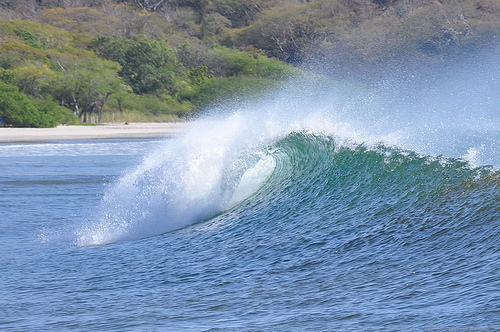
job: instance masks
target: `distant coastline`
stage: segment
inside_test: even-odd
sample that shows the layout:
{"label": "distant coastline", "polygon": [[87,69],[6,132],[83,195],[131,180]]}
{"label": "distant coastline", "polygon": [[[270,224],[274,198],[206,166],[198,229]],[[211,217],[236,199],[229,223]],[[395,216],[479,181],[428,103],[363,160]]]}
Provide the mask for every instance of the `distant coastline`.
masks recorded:
{"label": "distant coastline", "polygon": [[83,139],[101,139],[124,138],[160,138],[174,135],[182,131],[186,124],[181,122],[157,123],[125,123],[108,123],[96,126],[71,126],[61,125],[54,128],[24,128],[0,127],[0,143],[34,142],[60,140]]}

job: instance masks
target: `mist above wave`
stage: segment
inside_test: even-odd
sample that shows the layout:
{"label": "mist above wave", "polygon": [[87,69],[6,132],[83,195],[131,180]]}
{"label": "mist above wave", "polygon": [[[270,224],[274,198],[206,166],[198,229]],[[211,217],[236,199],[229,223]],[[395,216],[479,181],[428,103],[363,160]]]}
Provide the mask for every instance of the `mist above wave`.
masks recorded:
{"label": "mist above wave", "polygon": [[236,103],[232,101],[213,109],[191,123],[183,134],[174,139],[165,141],[149,152],[140,165],[129,171],[117,182],[108,188],[97,212],[78,229],[76,243],[80,245],[93,245],[140,238],[162,233],[183,227],[213,216],[255,192],[273,170],[273,162],[269,162],[270,150],[273,144],[293,132],[304,132],[332,137],[340,146],[375,146],[379,143],[424,155],[462,158],[473,166],[488,165],[500,166],[500,102],[499,61],[496,53],[485,55],[471,65],[466,62],[459,63],[453,72],[442,68],[442,75],[421,73],[418,77],[393,76],[375,84],[365,84],[357,82],[333,82],[327,79],[296,81],[257,100]]}

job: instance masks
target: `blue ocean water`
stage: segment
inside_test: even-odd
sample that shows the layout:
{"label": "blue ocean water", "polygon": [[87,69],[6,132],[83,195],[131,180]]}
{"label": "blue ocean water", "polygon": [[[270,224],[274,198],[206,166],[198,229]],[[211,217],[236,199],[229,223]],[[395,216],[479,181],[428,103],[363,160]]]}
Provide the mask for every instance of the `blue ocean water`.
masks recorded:
{"label": "blue ocean water", "polygon": [[0,293],[0,330],[5,331],[358,331],[435,331],[464,330],[491,331],[500,329],[500,151],[500,116],[496,82],[477,97],[476,90],[459,90],[473,92],[450,117],[450,105],[435,98],[385,107],[375,94],[363,100],[335,93],[326,98],[323,90],[293,99],[289,90],[267,101],[229,107],[190,123],[184,133],[172,139],[148,140],[94,140],[47,142],[28,144],[0,144]]}

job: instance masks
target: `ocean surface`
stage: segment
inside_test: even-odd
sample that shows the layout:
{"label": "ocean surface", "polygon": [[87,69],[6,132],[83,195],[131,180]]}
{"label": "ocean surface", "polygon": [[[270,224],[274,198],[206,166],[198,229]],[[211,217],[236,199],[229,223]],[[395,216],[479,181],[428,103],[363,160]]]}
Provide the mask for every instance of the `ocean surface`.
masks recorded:
{"label": "ocean surface", "polygon": [[391,112],[370,102],[377,112],[335,98],[326,106],[313,97],[284,102],[287,92],[277,98],[198,119],[176,138],[153,140],[83,140],[0,145],[0,331],[472,331],[500,331],[500,111],[498,100],[466,103],[450,117],[446,105],[410,103]]}

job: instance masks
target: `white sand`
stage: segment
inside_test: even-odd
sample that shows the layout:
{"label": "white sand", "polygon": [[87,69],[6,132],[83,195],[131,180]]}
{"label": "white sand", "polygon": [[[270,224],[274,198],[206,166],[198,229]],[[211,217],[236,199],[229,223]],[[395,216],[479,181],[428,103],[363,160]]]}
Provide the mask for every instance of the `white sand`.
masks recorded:
{"label": "white sand", "polygon": [[182,131],[186,124],[184,123],[110,123],[97,126],[59,126],[55,128],[22,128],[0,127],[0,143],[15,142],[30,142],[60,140],[83,139],[129,138],[156,138],[172,136]]}

